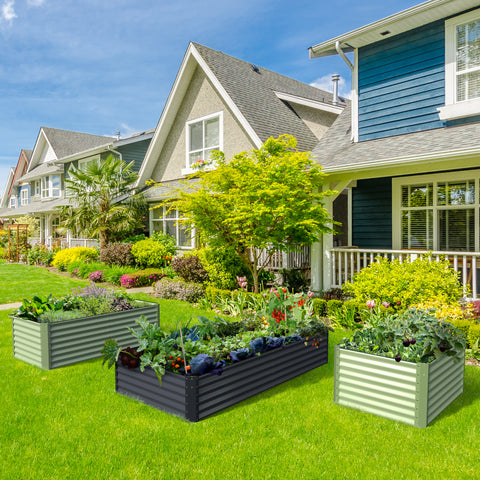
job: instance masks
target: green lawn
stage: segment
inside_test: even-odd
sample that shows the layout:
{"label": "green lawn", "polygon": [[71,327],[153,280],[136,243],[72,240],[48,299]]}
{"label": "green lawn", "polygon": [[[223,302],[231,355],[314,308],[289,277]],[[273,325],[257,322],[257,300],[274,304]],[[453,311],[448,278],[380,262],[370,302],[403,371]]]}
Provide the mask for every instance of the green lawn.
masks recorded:
{"label": "green lawn", "polygon": [[[479,479],[480,451],[480,368],[467,366],[465,373],[465,393],[448,408],[426,429],[418,429],[335,405],[333,401],[333,347],[345,332],[336,332],[330,336],[330,363],[243,402],[199,423],[193,424],[114,393],[114,370],[102,370],[98,359],[51,371],[44,371],[12,358],[11,324],[7,312],[0,311],[0,401],[3,409],[0,418],[0,479],[40,479],[106,479],[152,480],[161,479],[393,479]],[[199,314],[197,310],[182,302],[162,301],[161,316],[189,316]],[[36,293],[48,294],[50,285],[47,281]],[[161,323],[176,324],[161,317]]]}

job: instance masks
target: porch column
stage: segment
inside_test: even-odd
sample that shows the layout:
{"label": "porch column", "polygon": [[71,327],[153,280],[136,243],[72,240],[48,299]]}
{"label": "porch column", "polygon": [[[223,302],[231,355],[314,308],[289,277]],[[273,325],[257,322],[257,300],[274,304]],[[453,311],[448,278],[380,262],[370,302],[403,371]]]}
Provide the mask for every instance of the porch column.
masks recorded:
{"label": "porch column", "polygon": [[324,266],[323,255],[323,239],[319,242],[315,243],[311,245],[311,289],[314,293],[318,295],[324,290],[323,281],[323,270]]}
{"label": "porch column", "polygon": [[44,217],[42,214],[39,218],[39,241],[41,245],[44,245],[45,243],[45,237],[44,226],[45,224]]}

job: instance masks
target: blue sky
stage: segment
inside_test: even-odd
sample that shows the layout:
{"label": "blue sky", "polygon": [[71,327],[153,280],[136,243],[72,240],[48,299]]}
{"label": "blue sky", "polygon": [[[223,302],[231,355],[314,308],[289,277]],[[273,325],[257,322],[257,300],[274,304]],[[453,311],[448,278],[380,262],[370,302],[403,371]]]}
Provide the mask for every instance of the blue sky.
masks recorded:
{"label": "blue sky", "polygon": [[118,129],[123,136],[155,127],[157,123],[188,44],[191,40],[307,83],[329,89],[331,74],[340,73],[345,81],[341,93],[346,94],[350,87],[349,70],[339,56],[309,60],[308,47],[420,3],[413,0],[339,0],[335,2],[296,0],[243,0],[239,2],[219,0],[58,0],[0,0],[0,192],[3,191],[10,165],[15,167],[21,148],[33,149],[41,125],[101,135],[115,135]]}

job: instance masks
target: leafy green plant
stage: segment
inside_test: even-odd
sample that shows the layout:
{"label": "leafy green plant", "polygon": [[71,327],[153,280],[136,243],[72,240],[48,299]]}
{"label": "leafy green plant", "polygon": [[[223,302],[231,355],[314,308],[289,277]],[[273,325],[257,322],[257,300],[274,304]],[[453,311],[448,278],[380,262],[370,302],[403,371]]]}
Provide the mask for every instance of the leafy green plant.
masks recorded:
{"label": "leafy green plant", "polygon": [[457,330],[451,323],[438,320],[431,312],[412,308],[395,317],[387,318],[379,322],[376,327],[359,329],[349,338],[345,338],[341,344],[342,348],[393,358],[398,362],[402,360],[417,363],[427,363],[445,355],[454,357],[459,360],[463,358],[465,350],[465,338],[461,331]]}
{"label": "leafy green plant", "polygon": [[353,282],[345,284],[344,291],[353,297],[358,306],[364,306],[368,300],[373,300],[378,304],[384,301],[400,310],[404,310],[412,305],[437,299],[446,304],[456,303],[463,293],[457,272],[452,269],[448,261],[444,259],[437,262],[432,257],[419,258],[410,263],[397,260],[392,261],[377,256],[377,261],[354,275]]}
{"label": "leafy green plant", "polygon": [[96,248],[78,247],[74,247],[72,248],[64,249],[56,252],[53,260],[52,265],[61,271],[65,271],[70,263],[78,261],[90,261],[95,260],[99,257],[99,252]]}
{"label": "leafy green plant", "polygon": [[333,313],[329,315],[330,321],[335,325],[339,327],[349,329],[351,330],[363,327],[360,323],[356,321],[357,315],[357,310],[356,305],[352,302],[345,301],[339,308],[334,308]]}
{"label": "leafy green plant", "polygon": [[52,310],[55,311],[59,311],[63,309],[63,301],[52,298],[51,293],[48,297],[44,298],[45,297],[34,296],[31,300],[25,299],[22,302],[22,304],[14,315],[21,318],[26,318],[31,320],[38,321],[38,319],[44,312]]}
{"label": "leafy green plant", "polygon": [[151,267],[162,267],[170,264],[171,259],[175,253],[176,249],[176,244],[173,236],[157,232],[151,237],[133,244],[131,252],[137,265],[142,268]]}
{"label": "leafy green plant", "polygon": [[50,323],[79,318],[84,317],[84,313],[79,310],[48,310],[38,316],[38,323]]}
{"label": "leafy green plant", "polygon": [[49,249],[43,245],[36,245],[28,250],[27,257],[27,263],[31,265],[40,265],[49,266],[52,262],[56,252],[57,251],[53,249]]}

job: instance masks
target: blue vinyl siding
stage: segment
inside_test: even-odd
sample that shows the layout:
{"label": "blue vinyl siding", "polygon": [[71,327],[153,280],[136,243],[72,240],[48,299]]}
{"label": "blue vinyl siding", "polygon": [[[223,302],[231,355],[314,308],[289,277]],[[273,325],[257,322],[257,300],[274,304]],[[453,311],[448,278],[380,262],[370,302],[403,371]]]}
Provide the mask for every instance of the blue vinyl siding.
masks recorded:
{"label": "blue vinyl siding", "polygon": [[27,204],[30,203],[31,197],[31,189],[30,185],[24,185],[19,188],[17,200],[17,206],[21,206],[21,192],[25,190],[28,191],[28,197]]}
{"label": "blue vinyl siding", "polygon": [[378,179],[359,180],[356,187],[352,190],[352,244],[360,248],[392,249],[392,185],[391,178],[380,178]]}
{"label": "blue vinyl siding", "polygon": [[151,139],[141,141],[121,146],[116,148],[122,155],[123,160],[127,163],[134,162],[133,169],[138,172],[144,159],[146,153],[151,140]]}
{"label": "blue vinyl siding", "polygon": [[359,79],[359,140],[363,141],[444,127],[445,123],[439,119],[437,108],[445,104],[445,42],[444,19],[361,48],[358,53]]}

